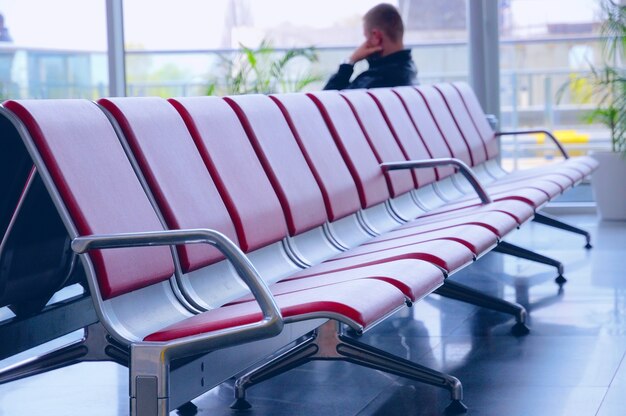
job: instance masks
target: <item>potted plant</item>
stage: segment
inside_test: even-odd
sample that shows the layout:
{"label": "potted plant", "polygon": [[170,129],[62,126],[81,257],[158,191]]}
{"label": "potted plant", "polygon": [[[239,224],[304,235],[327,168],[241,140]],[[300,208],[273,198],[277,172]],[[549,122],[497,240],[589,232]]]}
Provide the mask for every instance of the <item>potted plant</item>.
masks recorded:
{"label": "potted plant", "polygon": [[590,64],[590,71],[589,75],[574,77],[559,90],[559,97],[565,91],[565,87],[579,91],[584,91],[584,101],[589,100],[593,95],[597,100],[597,107],[586,116],[586,121],[603,123],[610,131],[611,151],[595,152],[591,155],[599,161],[599,167],[592,176],[592,187],[600,217],[605,220],[626,220],[626,71],[624,67],[626,63],[626,6],[613,0],[600,0],[605,19],[602,24],[600,33],[603,37],[603,63],[600,67]]}
{"label": "potted plant", "polygon": [[626,71],[624,67],[626,60],[626,6],[610,0],[605,0],[602,5],[606,18],[602,26],[601,32],[604,37],[604,65],[600,68],[593,67],[589,79],[593,90],[601,96],[597,108],[589,114],[589,120],[603,123],[609,128],[611,141],[611,151],[595,152],[592,156],[599,161],[599,168],[592,176],[592,186],[600,217],[605,220],[626,220]]}

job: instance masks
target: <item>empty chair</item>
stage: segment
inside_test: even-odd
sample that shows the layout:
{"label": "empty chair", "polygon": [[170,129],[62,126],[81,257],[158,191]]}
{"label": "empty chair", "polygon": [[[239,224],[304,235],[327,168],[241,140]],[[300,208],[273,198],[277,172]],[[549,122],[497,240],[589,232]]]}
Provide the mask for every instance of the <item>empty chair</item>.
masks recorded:
{"label": "empty chair", "polygon": [[[292,150],[300,152],[295,141],[290,144],[275,136],[272,142],[264,142],[267,133],[257,126],[252,137],[246,136],[245,129],[250,134],[250,126],[240,124],[226,100],[207,98],[171,100],[175,107],[165,108],[166,102],[158,99],[106,100],[101,102],[122,120],[121,125],[137,158],[141,170],[156,178],[153,185],[157,188],[167,188],[174,179],[179,196],[202,191],[202,183],[215,178],[217,188],[226,201],[224,207],[238,206],[235,228],[243,235],[249,234],[256,239],[262,237],[255,227],[256,221],[263,221],[263,214],[277,220],[283,214],[281,228],[274,226],[271,231],[280,238],[311,232],[310,224],[325,219],[326,212],[316,182],[309,182],[310,189],[294,186],[293,179],[286,174],[308,169],[305,161],[292,160],[290,172],[282,171],[275,164],[285,160],[273,159],[273,155],[289,152],[289,146],[295,146]],[[389,309],[370,297],[368,311],[362,311],[359,319],[345,317],[341,310],[349,305],[345,302],[338,302],[337,296],[345,295],[354,298],[354,302],[363,305],[364,299],[359,300],[358,287],[372,291],[391,290],[403,299],[408,286],[410,296],[416,300],[436,289],[442,282],[443,274],[436,268],[420,267],[421,263],[416,260],[412,271],[407,270],[408,261],[400,262],[405,265],[398,269],[392,260],[406,260],[411,258],[387,255],[377,262],[369,258],[366,262],[344,261],[342,265],[320,272],[314,266],[307,269],[320,276],[303,279],[289,285],[273,285],[278,306],[282,308],[281,298],[303,299],[310,293],[321,302],[318,306],[303,304],[299,315],[292,315],[288,310],[282,311],[287,322],[324,317],[338,319],[350,325],[359,332],[367,330],[370,325],[389,314]],[[201,201],[169,197],[161,203],[161,209],[175,215],[180,223],[187,216],[186,204],[195,204],[195,219],[208,218],[213,214]],[[278,255],[276,249],[264,252],[264,247],[257,248],[253,238],[248,238],[251,258],[253,264],[284,262],[287,255]],[[201,305],[208,284],[202,282],[207,276],[189,276],[184,280],[189,296],[199,296]],[[248,194],[248,185],[227,183],[235,178],[240,182],[249,180],[257,186],[257,197],[266,199],[267,210],[259,212],[254,209],[256,201]],[[459,399],[455,380],[444,375],[437,375],[452,392],[454,400]],[[159,149],[168,149],[182,159],[173,173],[173,166]],[[405,363],[407,370],[406,376],[425,381],[414,364]],[[283,121],[280,111],[268,97],[241,97],[245,100],[265,100]],[[241,299],[226,307],[250,308],[249,299]],[[238,389],[237,406],[245,406],[245,389]],[[205,167],[186,161],[192,154],[206,162]],[[348,348],[358,346],[358,342],[343,338],[340,343]],[[261,266],[262,276],[270,282],[277,278]],[[181,132],[177,125],[184,119],[191,133]],[[234,163],[236,157],[246,157],[248,163],[244,166]],[[334,312],[320,313],[319,307],[336,308]],[[267,173],[269,178],[264,186],[258,179]],[[237,169],[239,177],[229,176],[230,169]],[[316,197],[320,200],[318,207],[321,213],[314,212]],[[310,217],[302,216],[304,208],[312,211]],[[167,193],[167,189],[155,190],[155,195]],[[311,198],[306,204],[298,204],[299,200]],[[263,242],[268,246],[274,244],[271,239]],[[335,330],[333,325],[319,331]],[[235,125],[226,125],[224,120],[231,120]],[[190,151],[195,142],[199,150]],[[384,263],[390,263],[391,267],[385,270]],[[172,181],[161,175],[171,175]],[[256,152],[260,157],[254,162]],[[159,136],[158,131],[168,132]],[[323,293],[329,293],[325,301]],[[380,302],[386,302],[384,294]]]}

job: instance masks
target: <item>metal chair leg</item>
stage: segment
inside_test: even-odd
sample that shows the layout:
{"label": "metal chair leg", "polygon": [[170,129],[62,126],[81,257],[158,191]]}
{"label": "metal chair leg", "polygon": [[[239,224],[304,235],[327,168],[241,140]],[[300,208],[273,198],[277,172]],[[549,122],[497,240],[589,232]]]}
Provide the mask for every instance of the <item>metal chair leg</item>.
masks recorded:
{"label": "metal chair leg", "polygon": [[0,384],[9,382],[61,368],[81,362],[90,361],[113,361],[128,367],[128,352],[123,348],[111,343],[104,327],[98,322],[85,328],[85,334],[83,338],[46,354],[17,363],[0,371]]}
{"label": "metal chair leg", "polygon": [[246,390],[251,387],[264,381],[311,361],[313,356],[318,353],[319,348],[316,342],[317,335],[315,334],[309,338],[275,357],[261,366],[252,370],[237,378],[234,386],[235,400],[230,407],[237,410],[243,410],[251,408],[251,404],[246,399]]}
{"label": "metal chair leg", "polygon": [[247,373],[235,381],[235,401],[231,407],[237,409],[248,409],[251,405],[245,400],[246,389],[267,379],[312,360],[342,360],[370,368],[404,377],[448,390],[451,395],[451,404],[447,407],[446,412],[451,413],[462,413],[468,409],[462,404],[463,393],[462,386],[459,380],[454,377],[411,362],[360,342],[339,331],[336,322],[330,321],[320,327],[310,338],[281,354],[262,366]]}
{"label": "metal chair leg", "polygon": [[558,274],[557,278],[555,278],[555,282],[561,286],[568,281],[563,277],[564,268],[563,264],[557,260],[524,248],[504,241],[501,241],[493,251],[506,254],[532,261],[552,266],[557,268]]}
{"label": "metal chair leg", "polygon": [[463,390],[461,382],[454,377],[414,363],[408,360],[401,358],[365,344],[343,335],[339,335],[336,349],[337,359],[342,359],[355,364],[382,371],[448,390],[451,396],[452,401],[446,409],[447,413],[463,413],[468,410],[462,402],[463,396]]}
{"label": "metal chair leg", "polygon": [[584,236],[586,240],[585,249],[591,249],[592,245],[590,244],[591,238],[590,233],[580,228],[564,222],[552,216],[542,213],[535,213],[533,220],[538,223],[579,234]]}
{"label": "metal chair leg", "polygon": [[135,345],[131,345],[130,380],[130,416],[169,416],[169,361],[167,357],[160,348],[147,345]]}
{"label": "metal chair leg", "polygon": [[527,313],[525,308],[521,305],[517,303],[506,301],[497,297],[491,296],[467,286],[460,284],[449,279],[446,279],[443,285],[433,292],[445,297],[450,298],[493,310],[515,316],[516,323],[512,328],[513,335],[518,336],[527,335],[530,331],[526,324]]}

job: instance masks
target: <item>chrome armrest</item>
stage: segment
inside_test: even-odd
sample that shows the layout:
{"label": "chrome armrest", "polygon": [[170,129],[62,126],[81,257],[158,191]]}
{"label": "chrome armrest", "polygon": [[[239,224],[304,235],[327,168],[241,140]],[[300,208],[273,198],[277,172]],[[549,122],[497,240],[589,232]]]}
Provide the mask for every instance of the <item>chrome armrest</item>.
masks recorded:
{"label": "chrome armrest", "polygon": [[564,158],[565,159],[569,159],[569,155],[564,147],[550,131],[542,129],[534,129],[530,130],[523,130],[503,132],[497,132],[495,133],[497,137],[501,136],[510,135],[529,134],[542,133],[549,137],[552,140],[559,150]]}
{"label": "chrome armrest", "polygon": [[380,166],[384,171],[419,168],[428,168],[451,165],[455,166],[470,183],[484,205],[492,202],[490,197],[478,179],[467,165],[461,160],[453,158],[438,158],[436,159],[417,160],[382,163]]}
{"label": "chrome armrest", "polygon": [[258,322],[227,329],[167,342],[150,342],[168,351],[176,352],[176,356],[184,356],[202,352],[207,350],[269,337],[276,335],[282,331],[284,323],[281,313],[269,289],[245,254],[229,239],[224,235],[214,230],[204,229],[192,229],[188,230],[167,230],[163,231],[84,236],[73,239],[71,246],[74,252],[81,254],[97,249],[192,244],[209,244],[220,250],[233,265],[244,282],[252,292],[261,309],[263,319]]}

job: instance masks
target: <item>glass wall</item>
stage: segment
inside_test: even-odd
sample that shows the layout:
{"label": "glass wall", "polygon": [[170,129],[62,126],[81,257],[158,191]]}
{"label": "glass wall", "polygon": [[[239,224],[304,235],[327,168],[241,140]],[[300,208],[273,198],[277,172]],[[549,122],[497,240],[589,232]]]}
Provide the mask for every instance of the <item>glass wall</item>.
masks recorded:
{"label": "glass wall", "polygon": [[105,0],[56,0],[52,2],[37,0],[0,0],[0,12],[3,16],[0,37],[0,98],[61,98],[78,97],[95,98],[107,95],[108,74],[106,50],[106,23]]}
{"label": "glass wall", "polygon": [[[147,0],[123,0],[127,95],[181,96],[231,93],[235,77],[242,74],[251,61],[240,49],[248,46],[259,67],[275,62],[294,48],[315,48],[316,60],[300,56],[289,61],[279,82],[268,84],[261,92],[320,88],[337,67],[363,39],[361,15],[380,0],[323,0],[309,1],[273,0],[180,0],[175,3]],[[601,63],[601,40],[597,34],[601,19],[597,0],[498,0],[500,6],[501,128],[507,130],[540,126],[552,129],[574,155],[608,147],[608,131],[600,125],[589,125],[584,120],[584,114],[596,104],[597,98],[588,95],[588,84],[571,81],[589,71],[589,65]],[[105,0],[59,0],[52,2],[37,0],[0,0],[0,11],[5,19],[0,36],[0,98],[95,97],[108,95]],[[467,0],[436,2],[429,0],[395,0],[405,22],[405,44],[410,47],[419,69],[419,81],[424,84],[443,81],[468,80]],[[554,148],[539,135],[503,138],[503,164],[512,169],[545,163],[555,158]],[[249,81],[265,75],[261,71],[245,73]],[[266,52],[253,51],[263,44]]]}
{"label": "glass wall", "polygon": [[[510,130],[540,126],[552,130],[572,155],[586,154],[596,149],[607,149],[610,143],[608,129],[601,125],[588,123],[586,115],[598,103],[598,98],[590,94],[588,82],[576,79],[590,73],[590,66],[602,64],[602,42],[599,36],[599,29],[602,18],[598,0],[556,0],[548,2],[537,0],[502,0],[500,4],[500,15],[501,45],[500,49],[502,129]],[[557,156],[553,146],[540,135],[508,137],[502,141],[503,161],[506,166],[513,169],[537,165],[548,162]]]}

